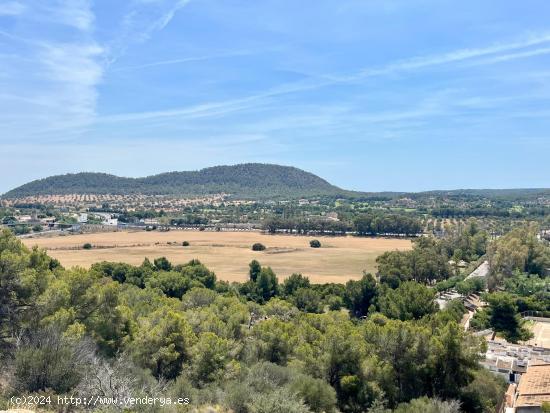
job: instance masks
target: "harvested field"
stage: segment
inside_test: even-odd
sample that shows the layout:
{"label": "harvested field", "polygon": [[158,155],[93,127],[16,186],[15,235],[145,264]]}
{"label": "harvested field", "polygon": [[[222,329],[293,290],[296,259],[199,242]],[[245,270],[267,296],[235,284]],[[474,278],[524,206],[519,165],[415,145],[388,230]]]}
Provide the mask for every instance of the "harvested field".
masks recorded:
{"label": "harvested field", "polygon": [[[295,272],[300,272],[316,283],[331,282],[343,283],[350,279],[360,279],[363,270],[375,273],[375,258],[387,250],[405,250],[411,248],[411,241],[404,239],[341,237],[315,237],[322,242],[322,248],[311,248],[308,243],[313,237],[289,235],[269,235],[258,232],[219,232],[174,230],[169,232],[145,232],[147,231],[101,233],[57,236],[49,238],[31,238],[22,240],[29,247],[35,245],[47,249],[49,254],[58,259],[65,267],[78,266],[88,267],[95,262],[104,261],[124,262],[136,265],[140,264],[146,256],[151,259],[164,256],[174,263],[183,263],[196,258],[215,271],[219,279],[230,281],[246,281],[248,272],[248,263],[255,258],[264,266],[271,266],[280,278],[284,278]],[[256,252],[251,250],[251,245],[259,241],[267,247],[266,251]],[[95,247],[90,250],[81,249],[85,243],[90,243]],[[183,247],[181,243],[187,240],[191,246]]]}

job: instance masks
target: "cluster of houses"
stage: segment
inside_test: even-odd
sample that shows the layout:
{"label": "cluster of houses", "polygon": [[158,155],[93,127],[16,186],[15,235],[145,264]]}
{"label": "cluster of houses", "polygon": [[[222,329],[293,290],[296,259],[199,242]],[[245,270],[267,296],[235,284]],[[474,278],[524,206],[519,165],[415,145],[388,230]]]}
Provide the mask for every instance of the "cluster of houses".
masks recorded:
{"label": "cluster of houses", "polygon": [[499,412],[497,413],[544,413],[549,411],[550,407],[550,362],[528,364],[521,376],[518,383],[511,383],[509,386],[505,396],[505,400]]}
{"label": "cluster of houses", "polygon": [[49,229],[53,228],[57,225],[57,220],[54,216],[40,217],[40,218],[35,214],[30,215],[26,214],[20,214],[13,217],[6,218],[2,221],[2,225],[6,227],[24,226],[31,227],[43,229]]}
{"label": "cluster of houses", "polygon": [[[550,348],[542,344],[516,344],[510,343],[503,339],[495,338],[492,329],[474,333],[474,335],[485,337],[487,344],[487,349],[480,364],[489,371],[504,378],[509,384],[503,403],[499,406],[498,413],[542,413],[549,410],[542,410],[543,403],[547,403],[550,410]],[[472,294],[466,298],[455,292],[447,292],[438,298],[438,302],[442,308],[452,299],[461,299],[468,311],[461,323],[467,331],[470,320],[477,310],[485,305],[478,295]],[[550,319],[541,322],[550,323]]]}
{"label": "cluster of houses", "polygon": [[[71,213],[67,212],[62,215],[64,219],[60,219],[54,216],[39,216],[35,212],[29,215],[27,214],[17,214],[9,219],[5,219],[2,225],[6,227],[27,227],[35,231],[61,230],[78,231],[85,225],[89,223],[91,214],[85,213]],[[96,222],[99,221],[102,226],[118,227],[118,220],[115,215],[106,213],[93,213]]]}
{"label": "cluster of houses", "polygon": [[[487,342],[487,350],[480,364],[491,372],[504,378],[510,384],[505,397],[498,409],[498,413],[541,413],[549,410],[542,410],[545,402],[550,410],[550,346],[547,345],[547,341],[521,344],[510,343],[503,339],[496,338],[492,330],[484,330],[473,334],[485,338]],[[440,294],[437,300],[440,308],[445,308],[450,301],[460,299],[465,305],[467,312],[461,322],[465,330],[469,329],[470,320],[477,311],[486,305],[477,294],[471,294],[466,297],[454,290],[449,290]],[[489,272],[489,264],[486,260],[465,279],[477,277],[486,277]],[[533,321],[550,324],[550,320],[539,317],[526,317]]]}

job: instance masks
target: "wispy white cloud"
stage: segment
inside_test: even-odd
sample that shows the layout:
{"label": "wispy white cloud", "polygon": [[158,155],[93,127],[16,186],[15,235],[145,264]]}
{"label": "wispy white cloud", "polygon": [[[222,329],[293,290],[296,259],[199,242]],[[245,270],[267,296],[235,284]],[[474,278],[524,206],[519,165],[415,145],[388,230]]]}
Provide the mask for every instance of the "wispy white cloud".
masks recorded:
{"label": "wispy white cloud", "polygon": [[58,0],[57,4],[47,7],[53,19],[59,23],[74,27],[77,29],[84,31],[89,31],[93,28],[95,17],[92,11],[90,0]]}
{"label": "wispy white cloud", "polygon": [[[395,62],[378,68],[369,69],[365,69],[356,74],[349,77],[340,78],[342,80],[353,80],[368,77],[385,75],[397,72],[409,71],[461,62],[481,58],[492,55],[497,55],[492,59],[497,59],[499,53],[509,52],[514,50],[527,48],[550,42],[550,31],[545,33],[531,34],[515,41],[494,44],[486,47],[476,48],[465,48],[437,55],[420,56]],[[526,54],[522,55],[518,53],[506,55],[510,58],[515,58],[530,57]],[[485,64],[497,62],[488,59]],[[481,60],[478,64],[484,64]]]}
{"label": "wispy white cloud", "polygon": [[538,48],[536,49],[500,55],[483,59],[473,63],[473,65],[486,65],[498,63],[513,60],[526,58],[544,55],[550,54],[550,47],[543,48]]}
{"label": "wispy white cloud", "polygon": [[[96,117],[99,86],[109,66],[113,50],[100,45],[94,38],[95,21],[92,0],[55,0],[48,2],[29,0],[28,5],[17,6],[18,2],[0,3],[4,13],[19,14],[15,17],[31,23],[46,24],[52,28],[63,26],[74,28],[75,32],[63,42],[35,31],[12,32],[0,31],[0,35],[17,45],[19,52],[6,54],[5,59],[11,59],[10,64],[5,71],[0,72],[0,78],[5,85],[0,96],[1,119],[4,126],[9,126],[28,138],[60,132],[67,137],[85,131],[92,124]],[[136,0],[132,12],[125,18],[120,53],[133,41],[145,41],[155,32],[165,29],[179,10],[188,4],[190,0],[158,0],[152,1]],[[146,63],[135,68],[142,68],[241,55],[247,52],[230,52],[218,54]],[[185,111],[199,116],[207,108],[193,108]],[[133,120],[130,114],[118,118],[122,120]],[[222,111],[229,110],[224,106],[216,109]]]}
{"label": "wispy white cloud", "polygon": [[178,10],[179,10],[188,4],[192,0],[179,0],[166,12],[159,18],[152,22],[152,23],[148,28],[145,34],[148,35],[153,32],[159,30],[163,30],[171,21],[174,17]]}
{"label": "wispy white cloud", "polygon": [[161,66],[171,65],[195,62],[207,61],[217,59],[221,59],[231,57],[236,57],[250,55],[251,53],[247,51],[236,51],[234,52],[229,52],[209,55],[175,59],[163,60],[141,64],[140,65],[124,66],[113,68],[112,67],[111,72],[116,72],[121,71],[143,69]]}
{"label": "wispy white cloud", "polygon": [[19,15],[23,13],[27,10],[26,6],[20,2],[16,1],[8,1],[4,2],[0,2],[0,16],[15,16]]}
{"label": "wispy white cloud", "polygon": [[103,67],[100,60],[103,52],[102,48],[95,43],[77,44],[70,43],[64,44],[50,43],[44,45],[38,53],[38,58],[45,70],[45,75],[51,83],[52,88],[58,96],[56,100],[60,110],[68,117],[68,121],[79,125],[86,124],[92,120],[95,113],[97,97],[97,92],[96,88],[103,76]]}
{"label": "wispy white cloud", "polygon": [[[12,54],[2,85],[3,92],[0,96],[1,118],[5,125],[12,125],[13,131],[18,135],[28,137],[46,132],[71,130],[77,128],[83,128],[91,123],[96,113],[97,96],[97,87],[102,79],[104,70],[103,59],[104,51],[92,37],[94,17],[91,0],[59,0],[56,8],[50,3],[31,4],[26,14],[18,16],[26,29],[15,34],[3,32],[0,33],[11,42]],[[61,26],[69,26],[77,29],[63,42],[43,31],[31,30],[37,20],[55,29]]]}
{"label": "wispy white cloud", "polygon": [[97,119],[97,123],[109,123],[154,120],[164,118],[182,118],[193,119],[205,117],[217,116],[225,114],[249,107],[252,101],[259,99],[260,95],[256,96],[250,96],[246,98],[227,101],[213,102],[166,110],[151,111],[119,114],[103,116]]}
{"label": "wispy white cloud", "polygon": [[367,68],[350,75],[323,75],[309,78],[304,81],[283,84],[259,93],[241,98],[217,102],[211,102],[172,109],[121,114],[104,117],[97,120],[104,122],[144,121],[161,118],[193,118],[215,116],[255,107],[261,103],[265,103],[279,96],[309,91],[338,84],[353,83],[375,77],[385,76],[397,73],[417,71],[443,65],[466,62],[477,65],[492,64],[507,60],[525,58],[539,54],[547,54],[547,48],[541,48],[533,50],[520,50],[550,42],[550,33],[546,32],[524,36],[517,40],[499,43],[479,48],[464,48],[436,55],[420,56],[393,62],[377,68]]}
{"label": "wispy white cloud", "polygon": [[118,34],[110,43],[110,63],[112,64],[123,55],[131,44],[139,43],[143,43],[149,40],[155,32],[164,30],[176,15],[178,11],[189,4],[192,0],[137,0],[129,12],[123,17],[120,25],[121,28]]}
{"label": "wispy white cloud", "polygon": [[3,8],[4,4],[0,3],[0,15],[2,15],[2,10],[12,11],[14,15],[18,15],[25,14],[25,18],[39,24],[53,24],[71,27],[83,32],[90,32],[94,27],[95,16],[92,10],[91,0],[51,0],[47,1],[39,0],[26,0],[24,5],[18,2],[8,2],[6,8]]}

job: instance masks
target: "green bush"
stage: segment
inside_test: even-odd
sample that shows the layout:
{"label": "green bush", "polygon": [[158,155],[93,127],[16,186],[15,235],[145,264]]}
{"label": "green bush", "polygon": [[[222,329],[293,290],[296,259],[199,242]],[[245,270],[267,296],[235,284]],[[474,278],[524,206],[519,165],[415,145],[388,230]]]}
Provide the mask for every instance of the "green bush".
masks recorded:
{"label": "green bush", "polygon": [[317,292],[310,288],[299,288],[294,294],[293,301],[296,307],[302,311],[310,313],[318,313],[322,312],[321,302],[321,298]]}
{"label": "green bush", "polygon": [[43,391],[50,389],[60,393],[69,391],[79,383],[86,364],[87,355],[93,354],[93,347],[87,348],[87,343],[65,338],[60,332],[53,328],[36,330],[22,339],[22,345],[15,351],[15,367],[14,372],[16,389],[21,392],[27,391],[32,392]]}
{"label": "green bush", "polygon": [[295,390],[313,412],[318,413],[328,413],[336,411],[337,400],[335,391],[326,381],[308,376],[304,375],[300,375],[292,384],[291,388]]}
{"label": "green bush", "polygon": [[82,248],[88,250],[92,249],[92,244],[90,243],[85,243]]}
{"label": "green bush", "polygon": [[30,228],[26,225],[17,225],[13,227],[12,226],[12,231],[17,235],[27,234],[30,233]]}
{"label": "green bush", "polygon": [[252,250],[255,251],[262,251],[266,249],[265,245],[264,245],[260,243],[255,243],[254,245],[253,243]]}
{"label": "green bush", "polygon": [[161,270],[156,272],[147,280],[146,285],[152,288],[159,288],[166,296],[174,298],[181,298],[187,291],[191,289],[192,283],[190,279],[175,271],[169,271]]}
{"label": "green bush", "polygon": [[190,245],[191,244],[187,241],[183,241],[182,244],[182,246],[186,247]]}
{"label": "green bush", "polygon": [[321,246],[321,245],[320,241],[315,239],[316,240],[311,240],[310,243],[310,247],[315,248],[320,248]]}
{"label": "green bush", "polygon": [[252,400],[248,405],[249,412],[254,413],[309,413],[311,412],[303,402],[286,389],[279,389],[269,393],[263,393],[255,394]]}
{"label": "green bush", "polygon": [[340,296],[334,295],[327,297],[327,302],[330,311],[339,311],[344,305],[343,299]]}

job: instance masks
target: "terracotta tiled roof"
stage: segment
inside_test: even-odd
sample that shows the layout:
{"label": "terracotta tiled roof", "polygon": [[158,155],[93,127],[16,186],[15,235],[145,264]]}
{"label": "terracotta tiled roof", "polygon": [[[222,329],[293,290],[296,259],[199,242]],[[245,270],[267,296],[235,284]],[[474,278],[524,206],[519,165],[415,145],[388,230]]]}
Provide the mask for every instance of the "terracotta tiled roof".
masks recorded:
{"label": "terracotta tiled roof", "polygon": [[518,395],[515,405],[515,407],[528,406],[539,406],[544,402],[550,402],[550,364],[542,364],[538,365],[533,365],[529,366],[526,373],[522,375],[517,389]]}

